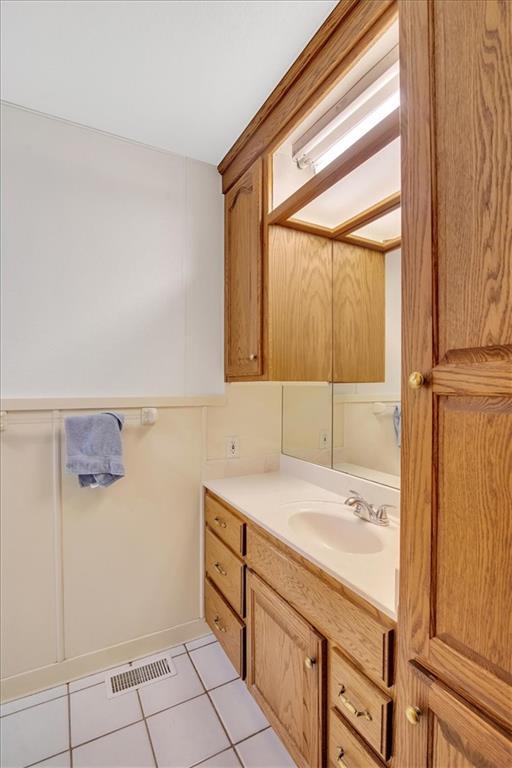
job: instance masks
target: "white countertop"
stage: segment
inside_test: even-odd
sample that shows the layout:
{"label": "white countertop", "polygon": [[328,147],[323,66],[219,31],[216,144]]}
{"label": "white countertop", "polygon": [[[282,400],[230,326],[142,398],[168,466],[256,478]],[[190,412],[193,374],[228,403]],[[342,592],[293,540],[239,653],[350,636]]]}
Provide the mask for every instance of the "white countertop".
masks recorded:
{"label": "white countertop", "polygon": [[[392,518],[389,526],[382,527],[356,519],[356,525],[367,526],[368,532],[381,541],[379,551],[364,553],[341,552],[322,541],[314,535],[308,536],[288,522],[297,509],[288,505],[293,502],[317,501],[343,503],[344,497],[291,474],[281,471],[275,472],[205,481],[204,485],[227,503],[364,598],[384,613],[396,620],[396,570],[398,561],[399,527],[396,520]],[[347,516],[347,507],[342,512]]]}

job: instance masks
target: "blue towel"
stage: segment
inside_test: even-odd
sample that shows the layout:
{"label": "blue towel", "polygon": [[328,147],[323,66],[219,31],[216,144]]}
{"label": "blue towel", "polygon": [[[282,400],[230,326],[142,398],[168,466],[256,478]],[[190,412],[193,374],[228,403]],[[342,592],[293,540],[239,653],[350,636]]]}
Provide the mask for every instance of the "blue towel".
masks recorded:
{"label": "blue towel", "polygon": [[396,443],[397,447],[401,447],[401,405],[396,405],[393,412],[393,423]]}
{"label": "blue towel", "polygon": [[89,487],[108,486],[123,477],[125,473],[122,457],[122,451],[121,432],[124,420],[123,416],[114,412],[107,412],[88,416],[67,417],[65,421],[66,443],[66,472],[78,475],[80,487]]}

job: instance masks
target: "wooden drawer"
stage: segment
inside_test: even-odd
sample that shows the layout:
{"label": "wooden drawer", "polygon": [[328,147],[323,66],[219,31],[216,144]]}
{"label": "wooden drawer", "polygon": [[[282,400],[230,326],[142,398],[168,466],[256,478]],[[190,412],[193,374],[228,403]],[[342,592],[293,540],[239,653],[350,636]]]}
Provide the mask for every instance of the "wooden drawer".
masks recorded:
{"label": "wooden drawer", "polygon": [[329,714],[329,733],[328,748],[329,764],[330,768],[383,768],[380,762],[363,743],[361,739],[356,735],[335,710],[331,710]]}
{"label": "wooden drawer", "polygon": [[206,620],[222,646],[240,676],[245,678],[245,626],[209,579],[205,579],[205,614]]}
{"label": "wooden drawer", "polygon": [[227,507],[207,492],[205,495],[205,520],[207,524],[217,535],[221,539],[237,554],[243,556],[245,553],[245,523],[241,520]]}
{"label": "wooden drawer", "polygon": [[386,760],[391,756],[391,727],[393,700],[371,682],[334,648],[330,654],[329,677],[329,698],[331,707],[338,709],[350,723],[379,754]]}
{"label": "wooden drawer", "polygon": [[205,569],[207,575],[220,591],[240,617],[245,616],[244,593],[244,563],[218,538],[206,526],[205,531]]}
{"label": "wooden drawer", "polygon": [[352,602],[344,596],[342,586],[335,588],[331,582],[310,570],[287,551],[283,551],[258,533],[251,525],[247,528],[247,563],[254,570],[315,627],[324,635],[330,638],[362,666],[370,677],[389,686],[393,681],[393,663],[394,623],[390,620],[378,619],[368,611]]}

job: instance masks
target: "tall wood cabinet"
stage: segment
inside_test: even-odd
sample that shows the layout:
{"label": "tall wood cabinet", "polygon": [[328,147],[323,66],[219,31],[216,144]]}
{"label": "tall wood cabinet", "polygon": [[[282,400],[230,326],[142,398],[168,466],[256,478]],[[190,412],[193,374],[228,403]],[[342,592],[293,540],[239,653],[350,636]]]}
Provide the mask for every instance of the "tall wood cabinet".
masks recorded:
{"label": "tall wood cabinet", "polygon": [[512,722],[512,608],[512,219],[512,3],[498,0],[445,1],[403,0],[400,4],[402,103],[403,310],[404,325],[401,562],[398,687],[398,767],[457,768],[512,765],[512,747],[509,739]]}
{"label": "tall wood cabinet", "polygon": [[263,368],[263,183],[263,161],[260,157],[227,193],[225,197],[225,372],[228,379],[261,376]]}

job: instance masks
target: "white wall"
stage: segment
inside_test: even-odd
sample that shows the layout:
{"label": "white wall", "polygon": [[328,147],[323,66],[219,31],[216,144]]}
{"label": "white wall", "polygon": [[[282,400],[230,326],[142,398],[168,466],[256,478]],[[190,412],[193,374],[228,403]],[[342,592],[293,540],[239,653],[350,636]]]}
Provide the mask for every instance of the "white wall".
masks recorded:
{"label": "white wall", "polygon": [[3,105],[2,114],[2,379],[2,397],[185,395],[223,392],[222,334],[223,252],[222,200],[220,178],[214,166],[150,148],[21,109]]}
{"label": "white wall", "polygon": [[[159,407],[157,423],[149,428],[141,426],[138,408],[119,408],[127,418],[122,434],[126,476],[108,489],[81,489],[76,478],[63,472],[64,448],[62,421],[70,411],[8,412],[1,435],[0,572],[1,601],[0,637],[2,697],[11,698],[159,650],[203,633],[200,480],[278,469],[281,443],[281,385],[229,385],[217,406]],[[240,437],[240,459],[225,459],[226,438],[234,434]]]}

